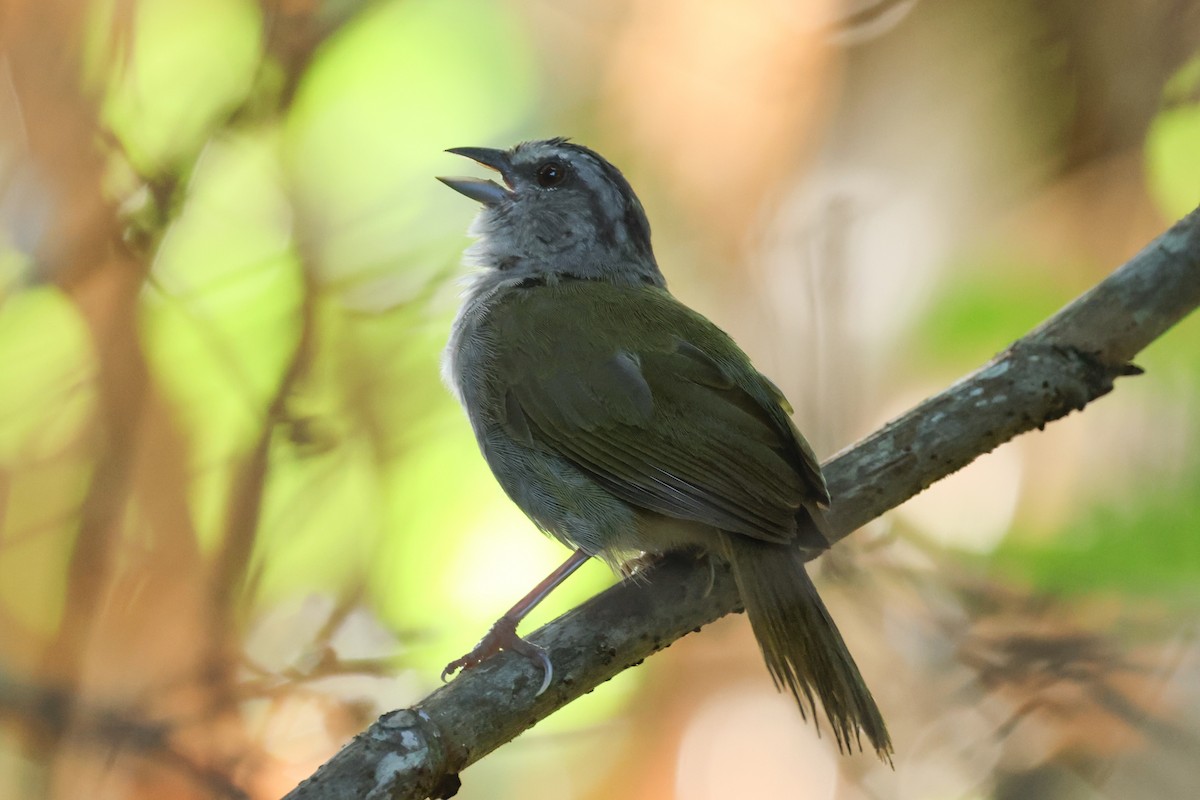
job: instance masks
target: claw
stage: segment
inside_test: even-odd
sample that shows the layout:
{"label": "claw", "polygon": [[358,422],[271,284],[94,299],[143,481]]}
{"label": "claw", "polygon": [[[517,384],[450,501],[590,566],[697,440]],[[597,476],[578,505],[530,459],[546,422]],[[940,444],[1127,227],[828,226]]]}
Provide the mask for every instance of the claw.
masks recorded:
{"label": "claw", "polygon": [[[534,696],[537,697],[544,693],[550,686],[553,676],[553,667],[549,657],[544,649],[521,640],[523,644],[527,645],[533,652],[531,657],[539,662],[542,668],[543,674],[543,679],[541,684]],[[531,656],[527,652],[526,656]]]}
{"label": "claw", "polygon": [[706,559],[709,570],[708,580],[702,597],[706,598],[710,596],[715,586],[716,578],[716,565],[711,556]]}
{"label": "claw", "polygon": [[441,678],[444,683],[458,671],[474,668],[490,657],[504,649],[521,654],[536,665],[541,667],[544,678],[534,697],[540,696],[550,685],[553,675],[553,668],[549,657],[545,650],[522,639],[516,632],[516,621],[507,616],[498,620],[478,644],[470,652],[448,664],[441,673]]}

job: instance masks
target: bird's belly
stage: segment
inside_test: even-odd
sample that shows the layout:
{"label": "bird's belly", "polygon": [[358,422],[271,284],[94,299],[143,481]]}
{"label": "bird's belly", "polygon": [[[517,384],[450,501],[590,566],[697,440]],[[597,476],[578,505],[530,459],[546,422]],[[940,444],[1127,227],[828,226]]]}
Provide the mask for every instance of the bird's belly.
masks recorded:
{"label": "bird's belly", "polygon": [[490,430],[480,431],[479,442],[484,455],[498,482],[514,503],[542,529],[569,547],[580,548],[615,564],[628,556],[642,551],[638,511],[614,496],[588,475],[561,457],[516,441],[496,425]]}

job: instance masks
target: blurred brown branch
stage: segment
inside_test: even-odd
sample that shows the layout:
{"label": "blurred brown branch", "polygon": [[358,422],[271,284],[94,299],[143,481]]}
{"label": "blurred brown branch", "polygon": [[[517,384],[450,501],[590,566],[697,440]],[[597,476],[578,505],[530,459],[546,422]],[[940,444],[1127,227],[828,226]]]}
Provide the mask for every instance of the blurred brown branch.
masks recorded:
{"label": "blurred brown branch", "polygon": [[[0,200],[37,211],[24,226],[33,280],[55,284],[80,313],[94,351],[97,408],[82,445],[92,463],[75,530],[67,543],[64,603],[59,620],[44,643],[31,636],[17,648],[5,629],[10,652],[27,653],[11,678],[0,670],[0,721],[14,720],[17,744],[50,795],[244,797],[238,765],[265,760],[236,719],[242,689],[235,612],[254,576],[250,572],[273,434],[286,416],[286,402],[308,367],[313,346],[316,285],[308,269],[294,354],[263,416],[260,436],[234,475],[225,537],[212,561],[202,551],[185,494],[190,448],[152,371],[140,323],[141,299],[163,236],[180,214],[188,179],[203,148],[133,175],[137,169],[103,113],[105,84],[139,68],[134,55],[142,3],[119,0],[103,11],[73,0],[0,0],[0,78],[5,90],[0,157]],[[213,116],[208,133],[212,138],[239,125],[285,117],[296,86],[320,43],[368,2],[347,2],[325,12],[315,3],[263,0],[265,21],[259,81],[275,92],[248,88],[241,104]],[[148,196],[146,209],[125,201],[135,193],[112,178],[126,173]],[[96,46],[96,64],[87,63],[88,42]],[[107,775],[105,789],[94,785],[96,773]],[[324,669],[353,670],[331,660]]]}
{"label": "blurred brown branch", "polygon": [[[1017,435],[1060,418],[1112,390],[1114,378],[1140,372],[1129,360],[1200,304],[1200,208],[1153,241],[1129,262],[978,370],[831,459],[824,467],[835,503],[831,519],[834,538],[840,538]],[[550,714],[682,636],[740,607],[729,572],[719,566],[710,592],[708,566],[688,557],[664,559],[646,572],[647,581],[621,583],[534,632],[529,638],[548,652],[555,667],[553,683],[544,694],[534,697],[540,678],[526,659],[505,652],[437,691],[416,706],[387,713],[287,796],[293,800],[354,797],[397,798],[452,797],[459,785],[458,773]]]}
{"label": "blurred brown branch", "polygon": [[112,754],[121,750],[174,771],[191,783],[218,797],[245,798],[247,794],[233,783],[225,771],[202,763],[174,745],[172,738],[175,731],[171,723],[154,721],[134,708],[115,708],[84,705],[73,691],[44,685],[20,684],[0,671],[0,717],[19,722],[26,730],[41,738],[70,739],[72,745]]}

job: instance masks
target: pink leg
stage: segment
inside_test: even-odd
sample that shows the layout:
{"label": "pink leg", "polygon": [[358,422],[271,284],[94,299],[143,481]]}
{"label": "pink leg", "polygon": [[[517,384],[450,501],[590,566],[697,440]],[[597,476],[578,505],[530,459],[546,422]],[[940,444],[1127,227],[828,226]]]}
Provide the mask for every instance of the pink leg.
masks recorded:
{"label": "pink leg", "polygon": [[591,557],[582,550],[576,550],[571,556],[503,615],[492,627],[472,651],[447,665],[442,673],[443,681],[458,671],[473,668],[489,657],[502,650],[510,650],[521,654],[542,667],[544,679],[536,695],[543,693],[550,684],[553,672],[551,662],[544,650],[527,642],[516,634],[516,627],[548,594]]}

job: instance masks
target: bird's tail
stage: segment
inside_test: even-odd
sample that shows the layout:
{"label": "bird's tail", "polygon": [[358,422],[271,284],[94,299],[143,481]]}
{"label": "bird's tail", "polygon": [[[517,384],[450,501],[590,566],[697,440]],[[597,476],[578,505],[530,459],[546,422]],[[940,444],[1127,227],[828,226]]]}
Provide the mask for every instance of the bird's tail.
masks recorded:
{"label": "bird's tail", "polygon": [[852,742],[862,751],[861,733],[865,735],[881,759],[891,763],[892,745],[882,715],[843,640],[806,571],[800,549],[726,533],[727,551],[749,620],[777,688],[788,688],[796,699],[803,717],[807,718],[806,705],[816,717],[814,693],[821,701],[841,751],[850,751]]}

